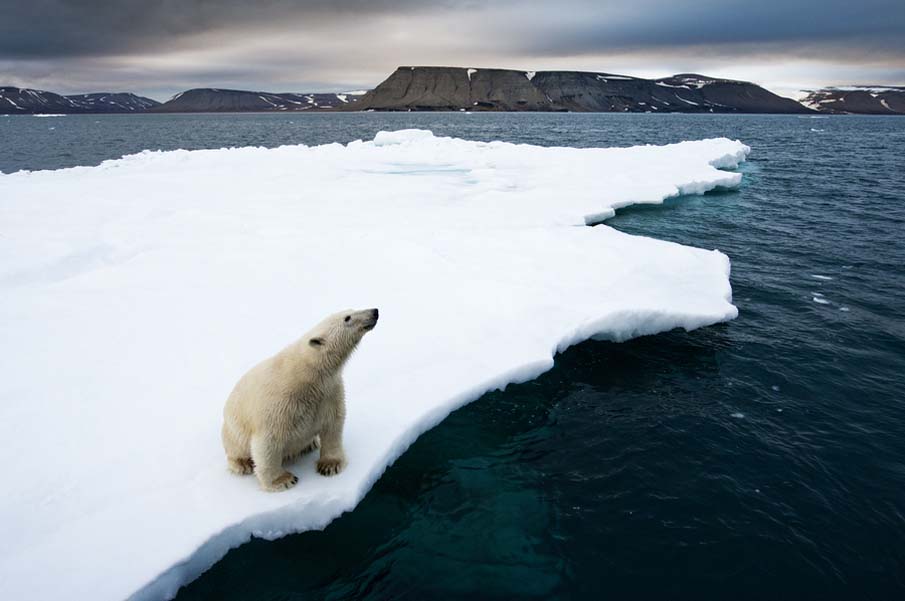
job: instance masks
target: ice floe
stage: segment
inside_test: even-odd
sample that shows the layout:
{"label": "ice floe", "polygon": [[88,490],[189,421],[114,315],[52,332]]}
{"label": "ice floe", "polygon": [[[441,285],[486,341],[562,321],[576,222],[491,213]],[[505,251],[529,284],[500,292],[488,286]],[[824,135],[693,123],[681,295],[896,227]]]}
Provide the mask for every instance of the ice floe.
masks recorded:
{"label": "ice floe", "polygon": [[[91,167],[0,175],[0,443],[8,482],[0,499],[0,599],[165,599],[252,535],[269,538],[321,527],[356,505],[384,470],[418,435],[485,391],[533,378],[552,366],[554,353],[591,336],[618,341],[677,328],[691,329],[733,319],[728,257],[720,253],[622,233],[607,226],[584,227],[623,206],[738,185],[742,174],[720,170],[737,166],[750,150],[740,142],[722,139],[620,149],[551,148],[435,137],[427,131],[382,132],[370,143],[140,153]],[[345,307],[380,307],[381,321],[346,367],[348,469],[335,478],[320,477],[310,455],[290,467],[301,479],[293,490],[276,494],[261,493],[254,478],[228,474],[219,439],[222,406],[234,382],[247,368],[294,340],[325,315]]]}

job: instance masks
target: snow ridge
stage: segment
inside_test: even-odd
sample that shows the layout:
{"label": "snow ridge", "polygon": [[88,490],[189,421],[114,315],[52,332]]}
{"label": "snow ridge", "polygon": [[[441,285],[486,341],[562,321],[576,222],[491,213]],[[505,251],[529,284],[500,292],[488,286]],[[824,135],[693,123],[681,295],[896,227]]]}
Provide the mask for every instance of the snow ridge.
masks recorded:
{"label": "snow ridge", "polygon": [[[689,330],[734,318],[727,257],[721,253],[625,234],[606,226],[584,227],[613,215],[618,207],[739,185],[742,174],[730,172],[750,151],[742,142],[723,139],[617,149],[552,148],[436,137],[425,131],[380,132],[372,143],[139,153],[93,167],[0,175],[0,354],[0,451],[28,459],[7,464],[8,487],[0,498],[0,599],[166,599],[250,536],[273,538],[320,527],[355,507],[382,472],[423,432],[481,393],[535,377],[552,366],[555,353],[592,336],[618,341],[680,327]],[[287,493],[265,494],[252,479],[227,474],[219,439],[222,406],[235,380],[252,365],[295,339],[324,315],[343,308],[379,306],[382,319],[346,367],[348,468],[336,478],[319,477],[310,455],[290,466],[301,482]],[[33,477],[53,465],[52,477]]]}

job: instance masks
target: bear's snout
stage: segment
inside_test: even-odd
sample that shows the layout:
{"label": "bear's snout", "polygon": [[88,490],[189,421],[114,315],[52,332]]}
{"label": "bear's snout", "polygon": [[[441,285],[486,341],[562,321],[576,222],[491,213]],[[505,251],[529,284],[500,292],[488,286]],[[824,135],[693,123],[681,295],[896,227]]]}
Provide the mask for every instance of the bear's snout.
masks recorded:
{"label": "bear's snout", "polygon": [[379,312],[377,308],[372,308],[374,309],[366,310],[366,313],[370,315],[370,319],[364,326],[364,330],[369,331],[375,327],[379,317]]}

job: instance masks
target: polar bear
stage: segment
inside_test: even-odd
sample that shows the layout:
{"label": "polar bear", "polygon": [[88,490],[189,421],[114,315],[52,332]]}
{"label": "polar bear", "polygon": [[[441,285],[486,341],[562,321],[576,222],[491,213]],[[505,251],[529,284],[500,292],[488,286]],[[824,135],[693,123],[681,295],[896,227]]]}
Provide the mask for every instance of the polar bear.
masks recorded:
{"label": "polar bear", "polygon": [[378,309],[348,310],[327,317],[299,340],[250,369],[237,383],[226,401],[222,437],[229,470],[237,474],[255,473],[262,489],[269,491],[287,490],[297,483],[298,477],[283,468],[283,463],[321,447],[316,471],[325,476],[339,474],[347,464],[342,444],[342,432],[345,416],[344,390],[342,376],[343,366],[363,336],[375,327],[378,319]]}

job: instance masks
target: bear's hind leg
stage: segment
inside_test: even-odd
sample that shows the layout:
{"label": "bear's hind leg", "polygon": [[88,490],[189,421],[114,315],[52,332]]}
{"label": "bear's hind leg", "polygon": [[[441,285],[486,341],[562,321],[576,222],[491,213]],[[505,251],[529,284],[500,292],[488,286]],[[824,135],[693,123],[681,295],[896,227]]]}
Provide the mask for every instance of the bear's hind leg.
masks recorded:
{"label": "bear's hind leg", "polygon": [[301,454],[307,454],[316,450],[320,448],[320,438],[317,434],[312,441],[301,451]]}
{"label": "bear's hind leg", "polygon": [[282,468],[282,449],[264,437],[256,436],[251,440],[251,452],[256,476],[262,489],[272,492],[286,490],[293,487],[299,480],[296,476]]}
{"label": "bear's hind leg", "polygon": [[312,452],[320,447],[320,441],[319,436],[315,436],[313,440],[306,445],[303,445],[300,449],[296,448],[284,456],[283,461],[285,463],[291,463],[301,456]]}
{"label": "bear's hind leg", "polygon": [[321,440],[319,436],[315,436],[313,440],[307,444],[294,448],[283,457],[283,463],[291,463],[303,455],[306,455],[320,448],[321,444]]}

